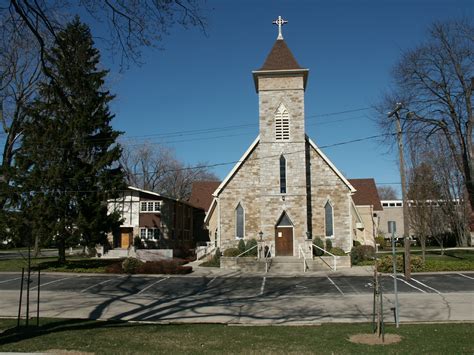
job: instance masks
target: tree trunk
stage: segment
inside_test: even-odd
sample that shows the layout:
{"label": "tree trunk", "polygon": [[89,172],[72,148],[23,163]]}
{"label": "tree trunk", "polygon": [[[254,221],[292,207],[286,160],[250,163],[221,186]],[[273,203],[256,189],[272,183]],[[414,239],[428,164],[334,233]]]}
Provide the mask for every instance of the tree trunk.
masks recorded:
{"label": "tree trunk", "polygon": [[426,236],[422,235],[424,236],[420,236],[420,241],[422,253],[422,257],[423,263],[425,262],[426,246]]}
{"label": "tree trunk", "polygon": [[34,257],[36,258],[38,257],[40,253],[39,242],[39,237],[36,233],[35,237],[34,252]]}
{"label": "tree trunk", "polygon": [[58,263],[61,264],[65,264],[66,260],[66,249],[64,237],[60,237],[60,238],[58,241]]}

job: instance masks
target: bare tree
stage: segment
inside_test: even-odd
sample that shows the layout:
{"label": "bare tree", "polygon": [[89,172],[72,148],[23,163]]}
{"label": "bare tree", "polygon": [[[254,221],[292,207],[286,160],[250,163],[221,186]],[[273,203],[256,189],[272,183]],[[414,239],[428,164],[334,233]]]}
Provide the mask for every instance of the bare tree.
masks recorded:
{"label": "bare tree", "polygon": [[217,176],[210,172],[205,163],[200,163],[195,167],[184,164],[176,158],[174,151],[167,147],[162,145],[156,145],[149,143],[144,143],[139,145],[124,145],[121,161],[121,164],[126,174],[127,183],[130,185],[159,193],[171,197],[182,200],[187,200],[190,196],[192,186],[193,182],[203,180],[214,181],[218,180]]}
{"label": "bare tree", "polygon": [[377,191],[381,200],[393,200],[397,199],[397,191],[391,186],[377,186]]}
{"label": "bare tree", "polygon": [[[414,139],[430,140],[436,134],[446,142],[446,148],[455,164],[456,169],[460,172],[467,195],[471,212],[471,220],[474,220],[474,179],[473,144],[472,138],[474,122],[472,107],[472,85],[471,81],[474,76],[474,27],[471,19],[440,23],[436,22],[429,28],[428,37],[425,42],[413,49],[406,51],[393,71],[394,87],[391,93],[386,96],[384,103],[390,103],[389,107],[384,108],[385,113],[396,102],[403,102],[405,112],[401,114],[403,121],[403,131],[407,142]],[[381,126],[384,131],[394,132],[393,123],[383,115],[380,121]]]}

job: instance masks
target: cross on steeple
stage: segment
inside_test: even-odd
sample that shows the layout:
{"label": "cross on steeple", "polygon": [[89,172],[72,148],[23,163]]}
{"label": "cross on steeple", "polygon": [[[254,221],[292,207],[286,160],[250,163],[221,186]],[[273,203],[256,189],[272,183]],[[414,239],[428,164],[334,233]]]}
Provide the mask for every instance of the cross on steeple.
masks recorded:
{"label": "cross on steeple", "polygon": [[278,19],[273,21],[272,23],[278,25],[278,29],[279,33],[277,38],[278,40],[283,39],[282,32],[282,25],[283,25],[289,22],[287,20],[283,20],[281,16],[278,16]]}

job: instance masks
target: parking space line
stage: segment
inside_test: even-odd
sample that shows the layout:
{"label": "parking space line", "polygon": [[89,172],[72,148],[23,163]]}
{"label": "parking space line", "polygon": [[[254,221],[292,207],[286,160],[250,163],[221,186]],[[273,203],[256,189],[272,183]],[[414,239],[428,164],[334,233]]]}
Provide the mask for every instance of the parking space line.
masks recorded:
{"label": "parking space line", "polygon": [[8,282],[18,280],[22,278],[20,277],[12,279],[1,281],[0,280],[0,284]]}
{"label": "parking space line", "polygon": [[474,277],[472,277],[465,275],[461,273],[456,273],[459,275],[469,279],[474,280]]}
{"label": "parking space line", "polygon": [[[55,280],[42,284],[40,284],[41,288],[45,287],[44,286],[59,282],[65,280],[70,279],[75,277],[65,277],[67,278],[63,278],[56,280]],[[38,288],[38,284],[37,286],[30,288],[30,290]]]}
{"label": "parking space line", "polygon": [[[397,280],[404,282],[404,283],[413,288],[423,293],[427,293],[427,292],[409,283],[405,280],[397,277]],[[393,278],[396,278],[392,275],[389,275]]]}
{"label": "parking space line", "polygon": [[416,278],[412,278],[410,279],[425,287],[431,290],[432,290],[437,293],[441,295],[441,293],[437,290],[415,279]]}
{"label": "parking space line", "polygon": [[328,279],[331,283],[341,294],[342,295],[344,296],[344,293],[343,292],[336,284],[328,275],[327,277]]}
{"label": "parking space line", "polygon": [[214,277],[214,278],[209,281],[206,285],[206,287],[211,284],[215,279],[216,281],[217,276]]}
{"label": "parking space line", "polygon": [[260,295],[263,295],[264,291],[264,289],[266,281],[266,277],[264,275],[262,282],[260,290]]}
{"label": "parking space line", "polygon": [[[102,285],[109,282],[118,279],[116,278],[113,278],[106,280],[92,285],[80,291],[81,293],[85,292],[90,289],[97,286]],[[120,277],[121,278],[124,276]]]}
{"label": "parking space line", "polygon": [[155,282],[141,290],[137,293],[137,295],[142,293],[146,290],[157,284],[170,278],[169,275],[168,277],[161,279]]}

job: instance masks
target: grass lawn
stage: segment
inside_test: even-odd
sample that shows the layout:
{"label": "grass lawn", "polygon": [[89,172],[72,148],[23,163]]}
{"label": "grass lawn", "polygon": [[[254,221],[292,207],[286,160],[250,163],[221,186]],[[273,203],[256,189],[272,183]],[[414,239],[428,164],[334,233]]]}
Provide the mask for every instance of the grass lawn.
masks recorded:
{"label": "grass lawn", "polygon": [[74,350],[100,354],[151,353],[281,353],[355,354],[376,353],[392,354],[401,353],[436,353],[457,354],[474,352],[474,344],[472,340],[474,324],[441,324],[401,325],[399,329],[386,325],[386,333],[397,334],[403,338],[400,343],[388,345],[371,345],[353,344],[347,340],[350,335],[371,332],[371,324],[330,324],[318,326],[259,326],[247,327],[210,324],[178,325],[160,325],[97,321],[48,319],[42,320],[39,328],[31,327],[27,330],[8,329],[15,325],[15,320],[0,320],[0,329],[6,330],[0,336],[0,352],[13,351],[20,352],[45,351],[51,349]]}
{"label": "grass lawn", "polygon": [[[49,257],[43,258],[31,259],[32,266],[35,268],[40,267],[42,271],[55,272],[76,272],[99,273],[104,273],[106,266],[118,261],[115,259],[101,259],[77,257],[71,257],[67,258],[66,264],[62,265],[58,264],[57,257]],[[5,271],[21,271],[21,267],[27,267],[27,262],[23,259],[9,259],[7,260],[0,260],[0,272]]]}

